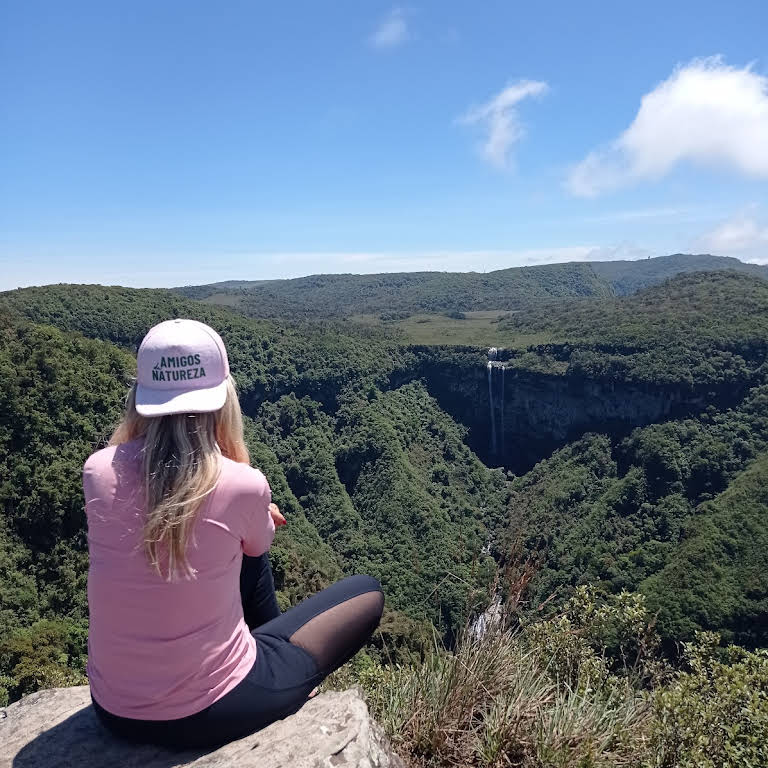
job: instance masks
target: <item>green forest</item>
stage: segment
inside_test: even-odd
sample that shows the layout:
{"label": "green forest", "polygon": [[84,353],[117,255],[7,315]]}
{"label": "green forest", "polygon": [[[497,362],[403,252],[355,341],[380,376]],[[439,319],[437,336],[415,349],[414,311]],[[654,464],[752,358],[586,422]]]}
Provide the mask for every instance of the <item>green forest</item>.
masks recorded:
{"label": "green forest", "polygon": [[106,439],[117,419],[135,363],[132,352],[148,328],[162,318],[193,315],[214,325],[223,335],[241,392],[252,459],[265,473],[290,524],[278,536],[271,555],[282,605],[292,604],[347,572],[365,571],[386,582],[389,608],[384,627],[392,645],[407,653],[428,621],[450,638],[486,593],[494,562],[479,553],[489,536],[489,522],[502,520],[508,492],[501,472],[485,467],[463,442],[464,430],[444,413],[416,379],[391,389],[386,382],[413,366],[414,355],[388,339],[365,333],[346,337],[332,330],[307,331],[254,321],[220,310],[190,303],[167,292],[72,286],[13,292],[2,297],[0,362],[4,382],[0,414],[2,599],[0,658],[6,699],[83,674],[85,657],[87,548],[80,477],[83,460]]}
{"label": "green forest", "polygon": [[[420,669],[435,638],[447,649],[461,648],[466,628],[497,598],[514,606],[514,625],[562,660],[571,653],[605,668],[604,685],[615,685],[629,657],[616,623],[630,605],[641,611],[656,638],[655,657],[668,670],[662,683],[670,697],[694,670],[686,659],[705,659],[727,678],[727,653],[745,663],[768,647],[768,281],[752,270],[692,271],[701,256],[675,262],[570,266],[543,274],[529,268],[483,294],[468,292],[459,309],[498,308],[505,333],[545,339],[539,343],[489,350],[478,345],[415,345],[388,324],[369,326],[346,321],[339,314],[392,311],[445,312],[451,275],[380,276],[368,295],[340,279],[316,278],[299,313],[273,283],[215,286],[179,291],[74,285],[21,289],[0,295],[0,706],[39,688],[83,682],[87,647],[87,546],[81,482],[82,463],[110,435],[135,368],[136,347],[151,325],[172,317],[194,317],[215,327],[224,339],[240,392],[252,462],[264,471],[289,525],[279,531],[271,554],[280,601],[285,608],[344,574],[366,571],[382,581],[388,606],[361,679],[373,696],[407,683],[391,669]],[[573,627],[587,615],[614,616],[600,639]],[[239,296],[236,308],[209,300],[224,293]],[[588,644],[563,650],[558,643],[573,635]],[[392,295],[403,297],[403,306],[386,305]],[[768,718],[768,701],[754,705]],[[574,605],[591,606],[579,619]],[[651,686],[650,671],[636,684]]]}
{"label": "green forest", "polygon": [[314,320],[320,317],[344,317],[373,314],[393,318],[421,313],[451,313],[482,310],[522,310],[547,299],[561,299],[571,297],[594,297],[625,296],[662,282],[678,274],[701,271],[732,270],[755,276],[768,277],[768,269],[734,259],[703,254],[677,254],[639,261],[627,261],[568,263],[503,269],[486,273],[426,272],[361,275],[314,275],[300,278],[262,281],[230,281],[208,285],[179,287],[174,290],[187,297],[235,307],[254,317],[275,317],[296,316]]}

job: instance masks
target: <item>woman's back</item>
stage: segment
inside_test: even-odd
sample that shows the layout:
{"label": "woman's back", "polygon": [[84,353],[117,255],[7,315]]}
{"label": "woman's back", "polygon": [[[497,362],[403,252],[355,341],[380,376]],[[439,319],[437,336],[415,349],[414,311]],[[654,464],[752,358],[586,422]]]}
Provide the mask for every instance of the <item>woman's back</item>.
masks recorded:
{"label": "woman's back", "polygon": [[296,711],[316,684],[357,652],[379,623],[384,603],[379,582],[367,576],[349,576],[280,614],[268,554],[277,524],[286,522],[274,504],[266,477],[250,466],[240,408],[223,341],[213,329],[195,320],[173,319],[150,328],[137,352],[137,377],[127,396],[125,411],[106,448],[89,457],[83,473],[90,555],[88,590],[90,620],[88,672],[95,713],[110,730],[129,739],[187,748],[220,744],[242,736]]}
{"label": "woman's back", "polygon": [[101,450],[91,456],[83,467],[90,555],[88,595],[91,618],[88,673],[93,696],[101,706],[118,716],[147,720],[176,719],[200,711],[234,688],[252,667],[256,653],[255,642],[244,621],[238,586],[243,552],[256,556],[268,551],[275,529],[267,508],[272,498],[266,479],[258,470],[222,457],[219,481],[200,509],[188,550],[189,565],[196,573],[196,578],[167,581],[150,565],[145,554],[143,525],[146,515],[141,472],[143,440],[139,439]]}

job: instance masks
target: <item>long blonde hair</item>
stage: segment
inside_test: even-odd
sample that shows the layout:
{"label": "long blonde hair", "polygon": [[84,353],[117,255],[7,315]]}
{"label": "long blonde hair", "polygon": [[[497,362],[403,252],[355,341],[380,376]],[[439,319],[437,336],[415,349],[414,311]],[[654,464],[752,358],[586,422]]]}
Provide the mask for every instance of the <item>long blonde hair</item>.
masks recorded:
{"label": "long blonde hair", "polygon": [[112,435],[108,444],[116,445],[143,437],[144,444],[141,470],[145,493],[147,515],[143,530],[145,554],[154,570],[170,582],[179,576],[189,579],[196,575],[187,558],[187,549],[200,508],[217,484],[221,469],[221,456],[242,463],[249,463],[249,454],[244,441],[242,416],[234,381],[230,375],[227,380],[227,394],[225,405],[218,411],[206,413],[182,413],[151,418],[143,417],[136,411],[135,400],[136,384],[132,387],[127,398],[124,416]]}

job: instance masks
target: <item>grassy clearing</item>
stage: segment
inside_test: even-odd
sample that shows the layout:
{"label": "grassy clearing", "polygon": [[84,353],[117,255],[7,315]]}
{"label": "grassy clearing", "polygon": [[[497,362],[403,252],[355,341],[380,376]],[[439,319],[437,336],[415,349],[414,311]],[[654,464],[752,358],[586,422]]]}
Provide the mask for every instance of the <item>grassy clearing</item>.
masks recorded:
{"label": "grassy clearing", "polygon": [[402,332],[408,341],[415,344],[434,345],[442,344],[476,346],[493,346],[509,348],[522,349],[549,341],[549,334],[544,332],[528,333],[517,333],[508,322],[513,312],[493,311],[463,312],[463,318],[451,317],[444,314],[418,314],[384,324],[378,315],[356,315],[348,319],[354,322],[367,326],[386,325]]}
{"label": "grassy clearing", "polygon": [[215,293],[201,300],[204,303],[222,306],[237,307],[241,304],[241,299],[237,294],[223,293]]}

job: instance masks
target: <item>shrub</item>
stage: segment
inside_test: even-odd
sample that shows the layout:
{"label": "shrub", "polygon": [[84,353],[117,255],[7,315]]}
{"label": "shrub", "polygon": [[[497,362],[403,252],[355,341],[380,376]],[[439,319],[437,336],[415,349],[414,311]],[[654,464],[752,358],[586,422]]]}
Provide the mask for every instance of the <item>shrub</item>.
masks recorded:
{"label": "shrub", "polygon": [[2,668],[10,670],[10,674],[0,676],[0,700],[13,700],[42,688],[63,687],[87,683],[85,673],[87,630],[84,624],[61,620],[40,620],[30,627],[13,631],[10,636],[0,641],[0,661]]}
{"label": "shrub", "polygon": [[655,692],[652,697],[653,707],[651,754],[645,764],[649,768],[754,768],[768,766],[768,649],[749,652],[732,645],[724,651],[718,648],[719,636],[713,633],[698,633],[696,642],[684,644],[685,656],[689,669],[680,673],[674,683]]}
{"label": "shrub", "polygon": [[466,630],[451,653],[436,644],[421,664],[385,666],[363,653],[329,682],[341,688],[357,682],[363,689],[373,714],[389,734],[396,749],[413,768],[518,766],[522,768],[753,768],[768,765],[768,650],[753,652],[731,646],[722,650],[717,634],[704,633],[685,647],[686,668],[676,672],[660,661],[657,639],[642,596],[628,593],[603,599],[589,588],[579,588],[561,615],[515,630],[503,618],[486,624],[484,632]]}
{"label": "shrub", "polygon": [[[507,628],[504,621],[490,621],[483,632],[465,630],[452,653],[436,645],[420,665],[383,667],[378,662],[358,661],[357,682],[363,687],[372,712],[388,733],[399,752],[414,766],[555,766],[562,768],[637,765],[636,758],[644,750],[648,705],[643,695],[614,676],[595,650],[587,644],[579,649],[578,658],[569,659],[569,678],[559,675],[557,653],[550,645],[536,646],[534,638],[552,636],[560,631],[559,619],[551,619],[541,634]],[[631,614],[627,600],[614,613]]]}

